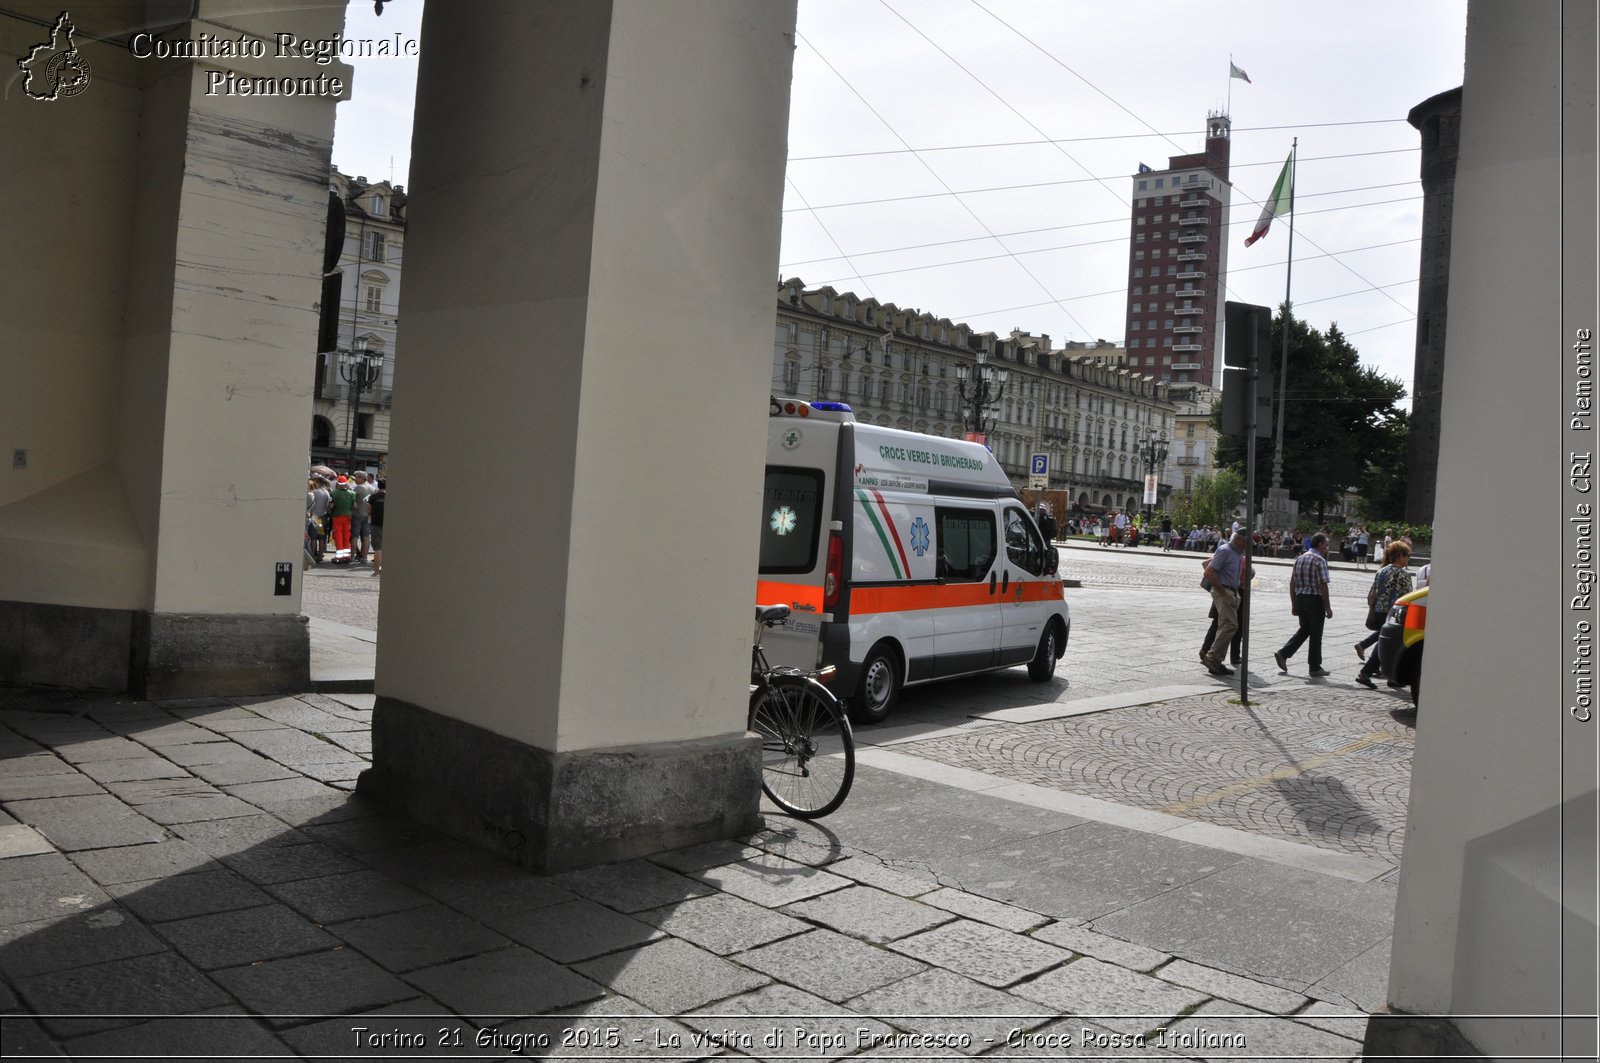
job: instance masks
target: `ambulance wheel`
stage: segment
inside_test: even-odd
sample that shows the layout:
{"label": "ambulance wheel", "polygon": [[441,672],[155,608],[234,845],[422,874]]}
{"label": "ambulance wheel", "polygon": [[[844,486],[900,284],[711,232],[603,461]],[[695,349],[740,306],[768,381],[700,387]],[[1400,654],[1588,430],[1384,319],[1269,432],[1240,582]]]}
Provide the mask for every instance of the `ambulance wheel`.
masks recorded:
{"label": "ambulance wheel", "polygon": [[862,666],[858,687],[848,706],[849,717],[858,724],[879,724],[888,716],[898,697],[902,680],[902,675],[898,654],[888,642],[881,642],[873,646]]}
{"label": "ambulance wheel", "polygon": [[1053,677],[1057,658],[1057,626],[1054,622],[1047,624],[1041,638],[1036,653],[1027,666],[1030,680],[1037,682],[1045,682]]}

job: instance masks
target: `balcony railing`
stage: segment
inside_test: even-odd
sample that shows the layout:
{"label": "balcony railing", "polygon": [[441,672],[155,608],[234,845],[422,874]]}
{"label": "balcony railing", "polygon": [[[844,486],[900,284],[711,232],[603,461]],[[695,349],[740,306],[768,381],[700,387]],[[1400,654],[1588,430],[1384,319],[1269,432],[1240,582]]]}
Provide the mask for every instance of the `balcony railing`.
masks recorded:
{"label": "balcony railing", "polygon": [[1189,315],[1198,315],[1204,313],[1204,308],[1196,307],[1188,307],[1186,308],[1179,308],[1172,312],[1180,316]]}
{"label": "balcony railing", "polygon": [[1202,270],[1189,270],[1176,274],[1177,278],[1181,280],[1185,280],[1204,279],[1206,276],[1206,272]]}
{"label": "balcony railing", "polygon": [[1177,241],[1181,244],[1195,243],[1208,241],[1209,237],[1205,234],[1187,234],[1179,237]]}
{"label": "balcony railing", "polygon": [[1189,225],[1202,225],[1209,224],[1210,219],[1202,215],[1185,215],[1180,218],[1180,224]]}
{"label": "balcony railing", "polygon": [[1189,196],[1185,193],[1186,197],[1179,204],[1180,208],[1203,208],[1208,206],[1208,201],[1205,197],[1199,196]]}
{"label": "balcony railing", "polygon": [[1208,256],[1202,251],[1200,252],[1191,252],[1181,253],[1176,256],[1178,261],[1205,261]]}
{"label": "balcony railing", "polygon": [[1171,331],[1175,334],[1197,334],[1204,331],[1204,327],[1200,325],[1184,325],[1176,327]]}
{"label": "balcony railing", "polygon": [[[1197,352],[1203,349],[1201,344],[1184,344],[1180,345],[1175,345],[1172,349],[1174,353],[1181,352]],[[1199,368],[1199,364],[1186,364],[1174,364],[1173,369],[1188,368]]]}

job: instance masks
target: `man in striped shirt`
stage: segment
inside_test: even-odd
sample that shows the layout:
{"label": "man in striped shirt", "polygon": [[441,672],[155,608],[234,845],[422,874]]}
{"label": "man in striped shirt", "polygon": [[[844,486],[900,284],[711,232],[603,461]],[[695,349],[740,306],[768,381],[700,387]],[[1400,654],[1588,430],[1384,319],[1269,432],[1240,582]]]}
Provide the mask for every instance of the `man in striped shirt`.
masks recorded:
{"label": "man in striped shirt", "polygon": [[1286,672],[1288,659],[1309,639],[1309,676],[1324,677],[1332,674],[1322,668],[1322,638],[1325,619],[1333,616],[1329,595],[1329,570],[1326,558],[1328,550],[1328,537],[1319,531],[1311,537],[1309,548],[1298,556],[1293,567],[1289,590],[1291,611],[1298,621],[1298,630],[1273,657],[1280,670]]}

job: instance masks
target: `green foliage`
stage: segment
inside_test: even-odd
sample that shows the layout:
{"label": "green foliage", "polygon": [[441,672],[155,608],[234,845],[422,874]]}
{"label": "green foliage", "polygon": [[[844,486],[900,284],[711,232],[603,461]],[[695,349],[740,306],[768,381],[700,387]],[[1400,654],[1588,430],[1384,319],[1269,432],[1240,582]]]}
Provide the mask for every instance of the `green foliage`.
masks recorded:
{"label": "green foliage", "polygon": [[[1359,354],[1334,323],[1323,334],[1289,313],[1289,348],[1287,380],[1272,397],[1274,427],[1279,413],[1279,393],[1286,392],[1283,408],[1283,484],[1305,513],[1314,514],[1313,525],[1320,526],[1325,509],[1349,490],[1356,490],[1378,510],[1395,514],[1403,503],[1406,479],[1405,460],[1408,417],[1394,405],[1407,394],[1402,384],[1360,364]],[[1257,441],[1256,489],[1259,503],[1270,486],[1275,439]],[[1218,466],[1245,471],[1244,438],[1222,435],[1217,452]],[[1274,365],[1281,373],[1284,320],[1288,307],[1283,306],[1273,322]],[[1220,430],[1220,417],[1214,412],[1211,423]]]}
{"label": "green foliage", "polygon": [[1221,527],[1231,522],[1235,511],[1244,502],[1244,476],[1234,469],[1223,469],[1215,477],[1199,476],[1193,481],[1189,495],[1175,497],[1174,514],[1175,524],[1181,527],[1204,525]]}

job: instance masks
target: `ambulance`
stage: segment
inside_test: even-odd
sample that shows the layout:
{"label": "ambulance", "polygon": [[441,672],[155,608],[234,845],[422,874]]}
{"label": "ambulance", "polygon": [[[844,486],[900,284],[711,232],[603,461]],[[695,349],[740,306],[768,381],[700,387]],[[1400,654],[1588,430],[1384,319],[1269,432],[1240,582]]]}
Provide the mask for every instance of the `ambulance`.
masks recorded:
{"label": "ambulance", "polygon": [[1056,549],[1042,535],[993,454],[982,444],[858,423],[847,404],[772,398],[762,508],[757,605],[788,604],[790,619],[763,637],[768,662],[810,669],[831,665],[839,669],[833,684],[857,722],[876,723],[888,717],[904,687],[1025,664],[1033,681],[1049,681],[1071,635]]}

